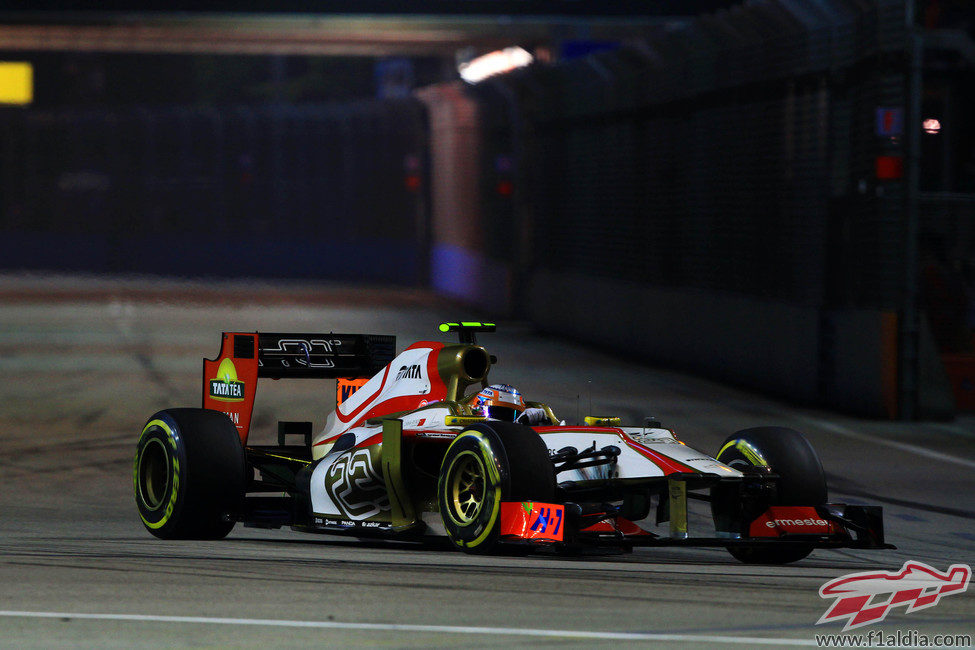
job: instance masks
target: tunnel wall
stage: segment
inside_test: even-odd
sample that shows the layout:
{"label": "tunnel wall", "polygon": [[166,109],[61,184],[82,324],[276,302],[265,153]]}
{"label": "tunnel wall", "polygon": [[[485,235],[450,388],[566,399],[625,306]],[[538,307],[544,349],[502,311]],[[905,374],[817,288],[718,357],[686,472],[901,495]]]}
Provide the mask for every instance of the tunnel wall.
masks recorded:
{"label": "tunnel wall", "polygon": [[308,278],[417,284],[426,280],[424,172],[427,144],[425,111],[420,101],[408,100],[296,107],[280,105],[215,107],[179,106],[45,109],[21,108],[0,110],[3,155],[0,159],[0,269],[187,276]]}
{"label": "tunnel wall", "polygon": [[[878,176],[880,156],[903,162],[902,138],[880,136],[881,110],[905,105],[906,4],[901,0],[764,0],[703,17],[609,51],[503,75],[469,87],[458,82],[424,89],[414,99],[303,106],[0,109],[0,269],[199,276],[308,278],[426,285],[495,314],[529,318],[538,328],[810,403],[871,415],[892,415],[898,408],[891,384],[890,317],[902,308],[906,233],[904,178]],[[921,402],[943,403],[943,369],[925,355]],[[922,356],[935,349],[922,327]]]}
{"label": "tunnel wall", "polygon": [[[511,286],[505,301],[482,305],[528,316],[538,327],[651,360],[688,368],[805,403],[824,405],[870,416],[894,416],[897,412],[897,320],[904,289],[903,261],[907,243],[904,178],[877,173],[880,156],[903,161],[903,140],[881,132],[880,109],[905,106],[907,22],[904,3],[896,0],[804,2],[772,0],[735,7],[607,52],[510,73],[466,89],[478,105],[480,175],[468,181],[479,189],[484,238],[471,244],[471,252],[503,268]],[[921,388],[921,414],[939,414],[944,383],[937,379]],[[433,174],[451,174],[434,166]]]}

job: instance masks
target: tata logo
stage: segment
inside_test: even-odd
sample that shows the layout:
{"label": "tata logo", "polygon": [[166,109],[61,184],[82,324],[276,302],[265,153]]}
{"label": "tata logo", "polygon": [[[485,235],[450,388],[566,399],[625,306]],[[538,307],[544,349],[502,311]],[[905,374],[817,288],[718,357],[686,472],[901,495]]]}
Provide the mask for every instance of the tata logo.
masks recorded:
{"label": "tata logo", "polygon": [[242,400],[244,397],[244,386],[243,382],[227,382],[215,379],[210,381],[210,393],[211,397],[232,400]]}
{"label": "tata logo", "polygon": [[236,369],[231,359],[225,357],[218,366],[217,376],[209,380],[209,396],[215,400],[224,401],[244,401],[244,395],[245,383],[238,380]]}
{"label": "tata logo", "polygon": [[421,366],[417,364],[415,364],[408,366],[402,366],[399,370],[395,380],[406,379],[421,378]]}
{"label": "tata logo", "polygon": [[941,572],[926,564],[916,561],[907,561],[899,571],[871,571],[845,575],[825,583],[818,591],[823,599],[836,598],[835,602],[819,620],[816,625],[836,621],[845,621],[844,631],[884,620],[891,609],[903,605],[908,613],[937,605],[941,598],[966,592],[971,576],[971,566],[963,564],[951,565],[946,572]]}

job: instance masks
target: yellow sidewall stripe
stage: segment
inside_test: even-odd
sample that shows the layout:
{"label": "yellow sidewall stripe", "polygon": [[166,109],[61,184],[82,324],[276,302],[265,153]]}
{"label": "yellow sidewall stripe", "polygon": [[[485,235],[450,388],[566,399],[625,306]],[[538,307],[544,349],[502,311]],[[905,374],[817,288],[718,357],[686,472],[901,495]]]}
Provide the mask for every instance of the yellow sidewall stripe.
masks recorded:
{"label": "yellow sidewall stripe", "polygon": [[[170,426],[162,420],[155,419],[148,422],[139,439],[154,427],[158,427],[166,432],[169,443],[173,449],[172,460],[172,467],[173,475],[170,484],[171,493],[162,518],[156,522],[151,522],[140,512],[140,517],[145,525],[152,529],[159,529],[169,521],[172,515],[178,495],[180,466],[176,451],[176,445],[175,436]],[[138,471],[143,448],[136,457],[133,474],[134,488],[138,497]]]}
{"label": "yellow sidewall stripe", "polygon": [[718,453],[717,458],[719,460],[726,450],[733,447],[739,451],[753,466],[768,466],[767,462],[757,449],[746,441],[741,439],[734,439],[727,442]]}
{"label": "yellow sidewall stripe", "polygon": [[477,538],[468,542],[460,541],[461,545],[471,548],[478,546],[489,537],[497,521],[500,514],[501,492],[500,488],[501,476],[494,462],[494,453],[489,441],[481,432],[469,430],[463,432],[454,439],[447,451],[448,455],[451,448],[463,438],[475,438],[481,450],[481,457],[494,493],[493,501],[490,505],[491,509],[490,518],[483,531]]}

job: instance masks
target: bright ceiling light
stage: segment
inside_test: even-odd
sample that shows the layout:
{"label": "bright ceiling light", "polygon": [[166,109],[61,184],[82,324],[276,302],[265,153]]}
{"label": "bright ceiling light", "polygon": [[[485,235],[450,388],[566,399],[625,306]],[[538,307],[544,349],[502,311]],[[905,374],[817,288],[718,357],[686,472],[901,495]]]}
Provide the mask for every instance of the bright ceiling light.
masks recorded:
{"label": "bright ceiling light", "polygon": [[495,51],[459,65],[458,70],[461,77],[468,83],[477,83],[491,76],[530,65],[534,60],[532,54],[520,47],[511,47]]}
{"label": "bright ceiling light", "polygon": [[930,118],[923,121],[923,128],[926,134],[938,134],[941,129],[941,124],[939,120],[934,118]]}
{"label": "bright ceiling light", "polygon": [[33,65],[28,62],[10,62],[0,61],[0,104],[24,105],[32,103],[34,86],[33,77]]}

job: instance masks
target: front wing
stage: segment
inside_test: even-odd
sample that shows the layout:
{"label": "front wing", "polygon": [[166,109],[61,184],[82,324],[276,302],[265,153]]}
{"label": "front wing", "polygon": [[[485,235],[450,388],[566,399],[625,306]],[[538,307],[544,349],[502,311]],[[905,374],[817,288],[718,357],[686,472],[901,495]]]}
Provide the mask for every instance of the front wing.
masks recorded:
{"label": "front wing", "polygon": [[583,506],[573,503],[505,502],[501,504],[500,539],[505,542],[541,544],[559,543],[630,548],[637,546],[696,546],[745,547],[798,545],[825,548],[894,549],[884,541],[881,506],[830,504],[815,506],[771,506],[748,523],[746,532],[733,534],[722,533],[711,536],[692,536],[687,529],[686,504],[683,509],[672,501],[682,498],[672,490],[670,531],[666,536],[648,531],[609,508],[587,512]]}

